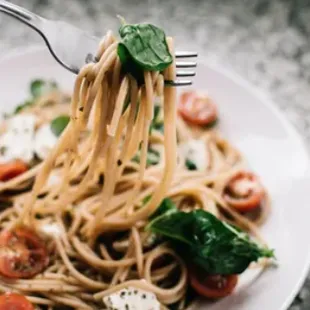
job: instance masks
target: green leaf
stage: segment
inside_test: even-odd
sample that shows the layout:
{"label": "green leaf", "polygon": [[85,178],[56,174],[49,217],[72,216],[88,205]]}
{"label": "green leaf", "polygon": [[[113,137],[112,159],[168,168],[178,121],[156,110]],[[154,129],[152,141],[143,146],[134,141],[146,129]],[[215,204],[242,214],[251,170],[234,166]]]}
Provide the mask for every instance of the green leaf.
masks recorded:
{"label": "green leaf", "polygon": [[140,154],[136,154],[132,159],[133,162],[140,163]]}
{"label": "green leaf", "polygon": [[188,159],[186,159],[185,164],[189,171],[190,170],[197,170],[197,167],[195,163]]}
{"label": "green leaf", "polygon": [[143,206],[147,204],[150,200],[152,197],[152,195],[150,195],[146,196],[142,201],[142,204]]}
{"label": "green leaf", "polygon": [[70,117],[66,115],[63,115],[58,117],[53,120],[52,121],[50,125],[51,127],[52,132],[58,137],[59,137],[68,124],[70,120]]}
{"label": "green leaf", "polygon": [[154,108],[154,114],[150,127],[150,134],[151,134],[153,130],[157,130],[163,132],[164,128],[164,124],[162,120],[160,118],[161,107],[157,105],[155,105]]}
{"label": "green leaf", "polygon": [[31,95],[35,98],[36,98],[43,95],[44,94],[54,90],[57,89],[57,83],[54,81],[45,81],[40,79],[36,79],[31,82],[30,89]]}
{"label": "green leaf", "polygon": [[119,32],[122,39],[118,46],[118,55],[122,64],[126,71],[132,74],[140,83],[143,82],[143,70],[152,71],[162,71],[172,63],[173,58],[169,51],[169,49],[166,40],[166,36],[163,30],[151,24],[125,24],[120,27]]}
{"label": "green leaf", "polygon": [[165,237],[172,242],[176,249],[182,257],[186,258],[191,262],[202,268],[209,274],[220,274],[224,275],[233,274],[240,274],[248,267],[251,262],[255,262],[262,257],[274,257],[273,251],[267,248],[261,247],[250,239],[246,233],[238,231],[234,227],[223,222],[218,219],[210,213],[203,210],[195,210],[188,213],[177,211],[171,212],[167,212],[157,217],[148,224],[147,229]]}
{"label": "green leaf", "polygon": [[[146,162],[146,165],[149,166],[158,164],[160,160],[160,153],[157,151],[151,148],[148,149],[148,150]],[[135,163],[140,163],[140,150],[132,159],[132,161],[137,162]]]}
{"label": "green leaf", "polygon": [[31,106],[35,103],[35,99],[45,94],[54,90],[58,87],[56,82],[52,81],[45,81],[40,79],[36,79],[31,82],[30,87],[31,98],[27,100],[23,103],[17,106],[12,114],[16,114],[20,112],[26,108]]}
{"label": "green leaf", "polygon": [[214,127],[218,124],[219,121],[217,117],[216,119],[203,127],[206,129],[210,129]]}
{"label": "green leaf", "polygon": [[123,108],[122,113],[123,114],[125,113],[130,104],[131,100],[129,93],[127,93],[127,94]]}
{"label": "green leaf", "polygon": [[147,155],[147,166],[155,165],[159,163],[160,157],[160,153],[157,151],[153,149],[149,148]]}
{"label": "green leaf", "polygon": [[151,220],[163,215],[166,215],[168,211],[170,213],[177,212],[178,210],[172,200],[168,198],[165,198],[160,205],[156,210],[151,216],[150,218]]}
{"label": "green leaf", "polygon": [[26,101],[23,103],[17,106],[14,111],[13,114],[16,114],[20,112],[26,108],[29,107],[34,104],[34,101],[26,100],[28,101]]}
{"label": "green leaf", "polygon": [[119,44],[117,49],[118,55],[122,64],[122,72],[126,74],[127,73],[131,74],[136,80],[139,86],[144,84],[144,74],[143,69],[132,60],[125,46]]}

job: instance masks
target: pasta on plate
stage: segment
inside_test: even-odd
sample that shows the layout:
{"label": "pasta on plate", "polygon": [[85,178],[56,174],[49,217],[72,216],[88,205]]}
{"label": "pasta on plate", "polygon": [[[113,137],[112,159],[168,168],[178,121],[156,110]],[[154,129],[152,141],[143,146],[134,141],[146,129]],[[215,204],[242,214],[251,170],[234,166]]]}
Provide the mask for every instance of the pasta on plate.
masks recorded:
{"label": "pasta on plate", "polygon": [[209,95],[192,90],[184,91],[179,97],[171,83],[175,78],[174,47],[173,38],[167,38],[163,30],[150,24],[123,24],[120,28],[120,40],[109,31],[101,42],[97,55],[98,62],[86,64],[76,78],[72,98],[57,88],[56,82],[36,80],[31,83],[31,97],[3,121],[0,139],[0,180],[1,202],[0,225],[0,302],[0,309],[96,309],[185,309],[196,296],[212,299],[222,298],[232,293],[238,281],[238,276],[252,264],[265,268],[274,256],[259,234],[258,228],[268,216],[269,200],[267,192],[256,175],[248,170],[240,153],[215,130],[219,112]]}

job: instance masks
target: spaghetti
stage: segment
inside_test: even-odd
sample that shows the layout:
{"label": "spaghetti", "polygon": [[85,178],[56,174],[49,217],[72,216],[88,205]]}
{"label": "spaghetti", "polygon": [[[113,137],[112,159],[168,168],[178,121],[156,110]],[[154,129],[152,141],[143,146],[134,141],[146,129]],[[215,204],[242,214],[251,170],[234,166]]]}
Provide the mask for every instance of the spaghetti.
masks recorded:
{"label": "spaghetti", "polygon": [[[253,187],[239,188],[235,177],[244,174],[244,165],[241,154],[213,129],[202,129],[189,123],[177,114],[176,91],[174,87],[165,86],[165,80],[173,80],[175,76],[175,64],[171,64],[162,72],[144,70],[142,84],[130,74],[124,74],[122,62],[118,54],[118,42],[110,31],[102,40],[97,56],[98,62],[87,64],[77,76],[70,105],[70,121],[47,158],[28,172],[0,184],[0,189],[9,205],[0,214],[0,227],[2,231],[18,231],[26,239],[34,230],[39,236],[39,240],[31,238],[32,246],[38,249],[33,259],[46,255],[50,258],[36,275],[21,277],[10,280],[1,271],[1,256],[8,254],[0,252],[0,291],[24,295],[36,307],[44,309],[56,309],[61,306],[77,309],[99,309],[103,307],[103,299],[111,294],[130,287],[154,293],[164,310],[170,305],[177,304],[180,310],[185,307],[188,288],[188,262],[171,244],[171,240],[159,238],[151,231],[145,228],[163,200],[169,198],[179,211],[186,213],[195,210],[203,210],[226,222],[234,224],[248,231],[261,241],[257,226],[267,217],[269,207],[268,196],[264,190],[255,206],[260,205],[254,219],[232,206],[225,197],[232,194],[237,201],[243,195],[247,196]],[[206,153],[204,170],[188,169],[188,154],[180,151],[180,146],[194,140],[202,141]],[[51,112],[47,113],[44,103],[21,113],[35,113],[46,122]],[[160,130],[153,127],[155,117],[163,117]],[[64,114],[56,109],[65,109],[63,105],[55,104],[55,114]],[[40,240],[50,240],[42,253]],[[169,49],[173,55],[173,40],[167,38]],[[58,176],[57,184],[49,184],[51,176]],[[154,103],[160,113],[154,116]],[[149,160],[150,154],[154,154],[155,160]],[[32,190],[28,188],[35,178]]]}

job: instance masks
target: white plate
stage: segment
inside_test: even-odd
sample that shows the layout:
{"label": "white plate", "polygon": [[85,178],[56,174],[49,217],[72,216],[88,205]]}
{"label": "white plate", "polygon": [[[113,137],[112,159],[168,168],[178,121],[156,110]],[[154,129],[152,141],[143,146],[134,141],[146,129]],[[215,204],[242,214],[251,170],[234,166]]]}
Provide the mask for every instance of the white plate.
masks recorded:
{"label": "white plate", "polygon": [[[275,107],[265,98],[239,77],[222,69],[217,66],[209,65],[199,65],[195,82],[195,88],[207,90],[219,106],[220,114],[220,126],[224,135],[230,139],[245,155],[251,167],[258,173],[269,190],[273,200],[271,216],[262,229],[263,233],[271,247],[275,248],[279,267],[265,272],[258,279],[238,290],[232,296],[207,306],[208,310],[229,310],[233,309],[244,310],[283,310],[287,308],[300,288],[307,274],[310,261],[310,221],[309,194],[310,178],[308,173],[309,159],[302,141],[291,126],[286,122]],[[70,91],[73,85],[74,77],[71,73],[67,72],[54,61],[45,48],[37,48],[22,52],[13,53],[0,62],[0,76],[1,112],[13,110],[14,105],[24,100],[28,93],[29,80],[40,77],[56,79],[62,87]],[[204,309],[206,304],[198,308]]]}

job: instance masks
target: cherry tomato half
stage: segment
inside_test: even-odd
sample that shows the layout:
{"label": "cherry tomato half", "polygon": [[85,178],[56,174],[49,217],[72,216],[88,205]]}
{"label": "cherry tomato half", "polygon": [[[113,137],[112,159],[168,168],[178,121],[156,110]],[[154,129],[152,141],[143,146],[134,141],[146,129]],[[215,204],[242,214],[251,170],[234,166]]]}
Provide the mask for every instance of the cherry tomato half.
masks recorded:
{"label": "cherry tomato half", "polygon": [[16,279],[23,278],[30,278],[41,272],[47,265],[49,260],[46,248],[42,240],[38,237],[36,233],[29,229],[25,228],[17,228],[15,229],[2,231],[0,235],[0,274],[8,278],[12,278]]}
{"label": "cherry tomato half", "polygon": [[34,306],[23,296],[18,294],[12,293],[5,293],[7,294],[0,295],[0,310],[34,310]]}
{"label": "cherry tomato half", "polygon": [[210,275],[202,276],[197,274],[196,272],[190,271],[189,275],[190,283],[192,287],[200,296],[211,299],[216,299],[225,297],[231,294],[236,286],[238,281],[238,275]]}
{"label": "cherry tomato half", "polygon": [[265,195],[265,192],[258,178],[255,174],[248,172],[240,172],[229,180],[224,190],[224,198],[227,203],[239,211],[243,212],[250,211],[260,206],[261,203]]}
{"label": "cherry tomato half", "polygon": [[4,164],[0,164],[0,181],[7,181],[27,171],[28,170],[28,166],[23,161],[19,160],[15,160]]}
{"label": "cherry tomato half", "polygon": [[178,106],[178,110],[183,119],[189,123],[193,125],[207,126],[213,123],[217,120],[217,109],[215,105],[211,99],[206,95],[200,94],[194,91],[189,91],[181,93],[180,100]]}

